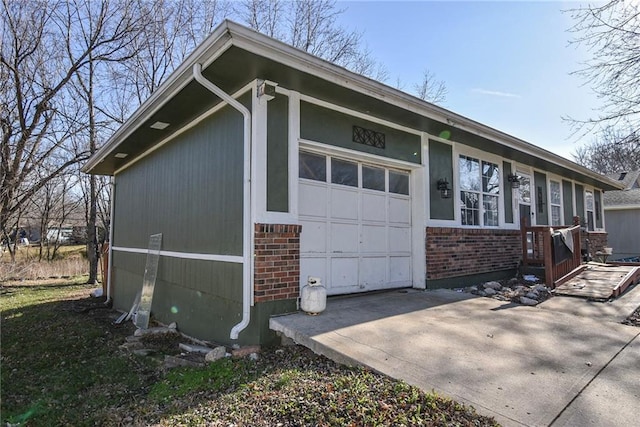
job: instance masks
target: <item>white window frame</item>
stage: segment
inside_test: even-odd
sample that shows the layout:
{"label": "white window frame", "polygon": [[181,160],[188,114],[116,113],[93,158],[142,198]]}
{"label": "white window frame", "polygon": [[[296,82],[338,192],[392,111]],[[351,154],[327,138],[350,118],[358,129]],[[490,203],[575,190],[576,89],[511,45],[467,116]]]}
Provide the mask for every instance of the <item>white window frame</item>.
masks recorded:
{"label": "white window frame", "polygon": [[[563,225],[563,196],[562,179],[555,176],[548,176],[548,187],[547,191],[548,193],[548,201],[550,218],[550,222],[552,226],[556,226]],[[554,203],[553,200],[552,183],[558,184],[559,194],[559,203]],[[559,209],[559,223],[554,225],[553,216],[553,208],[556,207]]]}
{"label": "white window frame", "polygon": [[[596,225],[595,206],[595,194],[594,189],[590,187],[588,188],[585,187],[584,192],[584,207],[587,225],[587,231],[596,231],[597,229]],[[594,205],[589,209],[588,199],[587,194],[591,193],[591,198]],[[589,225],[589,212],[593,213],[592,214],[593,222],[593,226],[590,230]]]}
{"label": "white window frame", "polygon": [[[454,209],[457,226],[468,228],[487,228],[496,229],[505,228],[504,202],[503,167],[503,159],[496,156],[489,156],[485,153],[478,150],[454,150],[454,170],[455,196]],[[479,161],[480,183],[481,188],[478,192],[474,191],[470,191],[479,195],[478,224],[462,224],[461,202],[460,197],[462,191],[469,191],[461,188],[460,177],[460,160],[461,156],[474,159]],[[485,193],[482,189],[482,167],[483,163],[491,163],[497,166],[498,174],[498,182],[499,194]],[[498,225],[485,225],[484,216],[485,212],[484,205],[484,195],[497,197]]]}

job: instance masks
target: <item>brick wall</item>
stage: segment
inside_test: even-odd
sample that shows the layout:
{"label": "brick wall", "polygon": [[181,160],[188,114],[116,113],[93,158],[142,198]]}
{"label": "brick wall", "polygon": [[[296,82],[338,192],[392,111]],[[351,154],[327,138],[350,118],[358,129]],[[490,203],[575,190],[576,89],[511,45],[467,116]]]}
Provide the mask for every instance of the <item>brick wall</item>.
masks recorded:
{"label": "brick wall", "polygon": [[254,298],[257,303],[261,302],[299,298],[299,277],[300,273],[299,254],[301,225],[275,224],[255,224],[254,292]]}
{"label": "brick wall", "polygon": [[426,258],[427,280],[442,279],[473,274],[486,273],[517,268],[522,255],[520,230],[504,230],[470,229],[439,227],[426,227]]}
{"label": "brick wall", "polygon": [[586,244],[585,239],[589,239],[589,251],[592,256],[597,252],[603,251],[603,248],[609,246],[607,245],[608,239],[608,233],[600,231],[583,231],[581,234],[582,241],[581,242],[581,248],[586,249]]}

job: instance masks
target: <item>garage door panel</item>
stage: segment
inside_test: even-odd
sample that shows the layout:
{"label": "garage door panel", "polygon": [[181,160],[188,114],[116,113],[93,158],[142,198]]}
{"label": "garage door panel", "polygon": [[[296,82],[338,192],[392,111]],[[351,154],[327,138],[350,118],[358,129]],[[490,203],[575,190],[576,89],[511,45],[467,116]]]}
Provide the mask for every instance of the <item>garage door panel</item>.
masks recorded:
{"label": "garage door panel", "polygon": [[409,286],[411,283],[411,260],[410,256],[400,257],[395,257],[391,256],[389,260],[389,284],[392,286]]}
{"label": "garage door panel", "polygon": [[325,218],[327,215],[327,205],[328,207],[327,190],[326,185],[323,184],[309,183],[301,181],[299,185],[299,214],[305,216],[309,216]]}
{"label": "garage door panel", "polygon": [[388,248],[387,243],[387,227],[384,225],[362,225],[362,243],[360,249],[361,253],[386,253]]}
{"label": "garage door panel", "polygon": [[302,222],[301,220],[302,230],[300,237],[300,244],[306,253],[326,253],[327,228],[325,220],[319,221],[307,220]]}
{"label": "garage door panel", "polygon": [[331,243],[331,253],[357,253],[359,249],[359,228],[358,224],[333,223],[330,225],[331,231],[330,239]]}
{"label": "garage door panel", "polygon": [[400,198],[389,196],[389,222],[401,224],[410,225],[411,223],[411,204],[410,199],[404,198]]}
{"label": "garage door panel", "polygon": [[331,281],[327,290],[336,290],[347,287],[353,289],[355,283],[356,287],[358,283],[358,267],[359,259],[356,257],[348,258],[331,258],[330,263],[331,277]]}
{"label": "garage door panel", "polygon": [[331,197],[331,218],[336,219],[343,219],[358,220],[358,191],[350,188],[336,188],[334,187],[330,189]]}
{"label": "garage door panel", "polygon": [[301,286],[307,285],[306,284],[309,276],[314,277],[320,277],[324,283],[326,280],[327,260],[325,256],[319,257],[309,257],[305,256],[300,258],[300,282]]}
{"label": "garage door panel", "polygon": [[386,273],[387,257],[363,257],[360,261],[360,281],[367,290],[380,289],[384,287],[387,281]]}
{"label": "garage door panel", "polygon": [[[299,218],[302,229],[300,244],[301,284],[306,284],[308,276],[320,277],[326,287],[329,295],[345,294],[372,290],[410,286],[412,282],[412,257],[411,198],[407,193],[389,189],[391,173],[404,176],[409,173],[395,171],[381,166],[363,165],[355,169],[358,174],[355,186],[343,185],[329,173],[326,181],[311,181],[301,177],[299,183]],[[379,176],[377,182],[371,182],[362,174],[375,169]],[[332,158],[330,165],[339,164],[338,160]]]}
{"label": "garage door panel", "polygon": [[386,222],[386,200],[387,198],[384,193],[373,194],[365,192],[361,194],[362,202],[362,220],[367,221],[373,221]]}
{"label": "garage door panel", "polygon": [[388,231],[389,237],[389,249],[390,253],[405,252],[410,253],[412,248],[411,239],[411,229],[407,227],[396,227],[390,226]]}

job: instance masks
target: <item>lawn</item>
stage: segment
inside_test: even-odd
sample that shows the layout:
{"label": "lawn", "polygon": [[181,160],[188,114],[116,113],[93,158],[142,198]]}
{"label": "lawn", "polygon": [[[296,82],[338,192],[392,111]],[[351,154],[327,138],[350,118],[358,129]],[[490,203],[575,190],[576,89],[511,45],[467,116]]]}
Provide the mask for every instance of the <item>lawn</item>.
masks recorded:
{"label": "lawn", "polygon": [[81,426],[97,425],[224,426],[381,425],[482,426],[496,425],[493,419],[478,415],[470,408],[365,369],[344,367],[298,346],[263,349],[258,360],[225,358],[201,368],[177,368],[167,371],[162,368],[163,353],[177,352],[176,340],[161,342],[152,356],[137,356],[118,348],[135,329],[130,323],[119,325],[112,323],[119,313],[104,307],[102,300],[88,297],[94,286],[83,285],[86,277],[72,279],[13,282],[0,286],[2,319],[1,354],[1,424],[36,426],[66,425]]}

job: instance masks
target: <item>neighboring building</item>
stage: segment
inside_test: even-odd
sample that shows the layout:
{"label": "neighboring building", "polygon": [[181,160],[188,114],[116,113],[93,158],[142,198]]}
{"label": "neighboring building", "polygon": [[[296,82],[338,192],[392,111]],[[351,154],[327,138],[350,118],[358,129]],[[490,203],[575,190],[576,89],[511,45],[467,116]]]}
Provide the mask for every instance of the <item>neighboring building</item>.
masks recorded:
{"label": "neighboring building", "polygon": [[605,219],[607,224],[608,244],[613,250],[612,260],[621,259],[631,259],[640,258],[640,170],[629,172],[624,172],[610,175],[609,177],[622,183],[624,189],[616,191],[607,191],[604,195],[604,201]]}
{"label": "neighboring building", "polygon": [[[226,20],[131,117],[84,167],[86,173],[114,175],[112,257],[110,294],[117,308],[128,309],[142,285],[149,235],[162,232],[163,238],[152,310],[161,322],[176,322],[185,333],[217,342],[264,343],[274,338],[267,325],[270,315],[295,311],[300,288],[310,276],[320,277],[330,295],[407,287],[421,288],[450,287],[514,274],[522,257],[519,217],[526,216],[531,224],[571,224],[574,215],[589,219],[593,232],[604,232],[601,204],[603,191],[621,188],[617,183],[543,149],[325,61]],[[225,103],[215,85],[231,96]]]}

